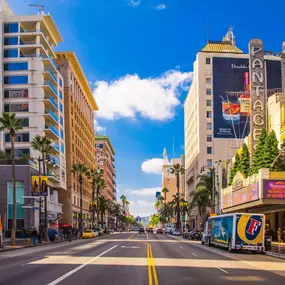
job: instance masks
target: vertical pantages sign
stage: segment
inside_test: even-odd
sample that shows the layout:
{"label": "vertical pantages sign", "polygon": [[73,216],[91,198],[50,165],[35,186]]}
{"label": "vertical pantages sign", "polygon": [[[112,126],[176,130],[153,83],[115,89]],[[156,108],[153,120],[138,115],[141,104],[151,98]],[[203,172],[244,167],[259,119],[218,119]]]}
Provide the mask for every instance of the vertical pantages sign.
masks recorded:
{"label": "vertical pantages sign", "polygon": [[266,128],[266,100],[265,79],[265,72],[264,51],[263,42],[259,39],[252,39],[249,43],[249,60],[250,82],[251,113],[250,116],[250,150],[251,162],[253,158],[253,153],[259,140],[260,134],[262,128]]}

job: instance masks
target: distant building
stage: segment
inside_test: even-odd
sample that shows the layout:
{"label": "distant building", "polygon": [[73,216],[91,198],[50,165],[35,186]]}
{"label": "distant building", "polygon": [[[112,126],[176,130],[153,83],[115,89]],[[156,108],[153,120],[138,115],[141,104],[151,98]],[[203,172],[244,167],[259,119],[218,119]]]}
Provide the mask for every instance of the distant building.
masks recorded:
{"label": "distant building", "polygon": [[[166,187],[169,191],[166,195],[166,202],[170,202],[173,198],[173,197],[177,192],[176,180],[176,176],[175,175],[170,173],[170,169],[176,164],[179,164],[184,166],[184,154],[183,156],[182,154],[180,158],[174,158],[169,161],[167,154],[166,148],[164,148],[163,155],[162,177],[162,189]],[[185,194],[185,190],[184,175],[180,175],[180,184],[179,191],[181,194]],[[165,196],[162,192],[162,196],[164,197]]]}
{"label": "distant building", "polygon": [[104,193],[103,193],[106,197],[112,201],[116,201],[116,181],[115,158],[115,152],[110,139],[108,136],[104,136],[96,134],[95,137],[95,144],[96,154],[97,166],[98,168],[101,172],[107,185],[108,186],[104,189]]}

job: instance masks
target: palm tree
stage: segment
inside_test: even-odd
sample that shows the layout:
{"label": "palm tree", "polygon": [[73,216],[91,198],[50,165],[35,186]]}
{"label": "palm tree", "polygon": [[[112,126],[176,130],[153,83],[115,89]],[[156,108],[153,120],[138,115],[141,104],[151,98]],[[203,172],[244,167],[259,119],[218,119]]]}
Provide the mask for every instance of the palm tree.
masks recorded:
{"label": "palm tree", "polygon": [[[95,222],[95,209],[94,205],[95,201],[95,192],[96,188],[99,192],[99,187],[102,187],[102,176],[100,172],[96,169],[89,169],[86,174],[88,178],[92,185],[92,223],[94,228]],[[98,194],[96,191],[97,196],[98,198]],[[97,204],[98,206],[98,202],[97,200]]]}
{"label": "palm tree", "polygon": [[174,214],[174,210],[173,206],[169,203],[165,203],[167,204],[164,204],[162,208],[159,210],[160,216],[161,214],[162,219],[164,222],[168,222],[173,216]]}
{"label": "palm tree", "polygon": [[179,203],[180,199],[180,194],[179,190],[180,186],[180,175],[183,175],[185,172],[184,166],[179,164],[176,164],[171,167],[169,171],[170,173],[175,175],[176,179],[177,195],[177,203],[176,207],[177,219],[177,224],[176,226],[179,231],[180,229],[180,207]]}
{"label": "palm tree", "polygon": [[115,201],[112,205],[111,210],[112,215],[114,215],[116,219],[116,231],[118,231],[118,226],[119,218],[122,214],[123,210],[122,205],[116,202]]}
{"label": "palm tree", "polygon": [[164,193],[164,200],[166,204],[166,195],[169,191],[169,189],[167,188],[163,188],[161,192]]}
{"label": "palm tree", "polygon": [[99,196],[102,195],[101,190],[105,188],[107,185],[104,179],[104,178],[101,177],[101,179],[98,179],[97,184],[96,193],[96,197],[97,213],[97,220],[99,224],[99,213],[100,215],[98,207],[99,201]]}
{"label": "palm tree", "polygon": [[164,204],[164,200],[163,196],[159,195],[157,198],[157,200],[155,204],[155,208],[157,209],[160,209],[163,205]]}
{"label": "palm tree", "polygon": [[127,197],[125,195],[121,195],[120,199],[121,199],[123,206],[123,213],[125,216],[125,210],[126,208],[125,207],[127,203],[126,204],[127,200]]}
{"label": "palm tree", "polygon": [[15,156],[15,138],[17,131],[21,130],[23,129],[22,124],[22,119],[17,119],[15,113],[3,113],[3,117],[1,118],[0,119],[0,131],[2,131],[6,130],[9,132],[11,140],[11,149],[12,169],[12,173],[13,195],[13,220],[12,225],[11,242],[11,246],[15,246],[16,244],[16,177]]}
{"label": "palm tree", "polygon": [[[40,152],[41,156],[40,155],[38,159],[39,167],[39,178],[41,174],[41,170],[40,163],[42,160],[43,170],[43,174],[45,177],[46,173],[46,160],[48,160],[48,154],[51,154],[53,150],[52,147],[52,140],[49,138],[45,136],[42,137],[38,135],[36,135],[33,140],[31,144],[32,148]],[[48,228],[47,205],[47,192],[44,197],[45,221],[44,226],[45,224],[44,231],[44,235],[46,242],[48,239],[48,234],[47,236]],[[39,229],[40,227],[40,217],[39,219]],[[41,210],[42,209],[38,210],[41,211]],[[39,217],[41,216],[40,214]]]}
{"label": "palm tree", "polygon": [[75,164],[73,164],[71,172],[78,175],[78,180],[80,184],[80,215],[79,226],[80,234],[82,234],[83,230],[83,191],[82,187],[83,183],[83,177],[87,172],[87,166],[86,168],[85,164],[77,163]]}
{"label": "palm tree", "polygon": [[102,228],[103,230],[104,220],[105,212],[110,209],[110,200],[105,197],[104,195],[100,195],[98,198],[98,210],[100,213],[101,218],[100,220]]}

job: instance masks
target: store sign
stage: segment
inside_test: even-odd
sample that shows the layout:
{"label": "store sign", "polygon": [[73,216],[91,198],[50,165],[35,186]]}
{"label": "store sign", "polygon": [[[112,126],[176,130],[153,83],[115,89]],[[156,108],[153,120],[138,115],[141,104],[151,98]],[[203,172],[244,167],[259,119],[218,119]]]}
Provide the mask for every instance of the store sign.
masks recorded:
{"label": "store sign", "polygon": [[242,204],[257,200],[259,199],[258,183],[253,184],[235,191],[227,192],[223,192],[222,195],[222,208],[228,208],[233,206],[237,206]]}
{"label": "store sign", "polygon": [[272,199],[285,199],[285,181],[283,180],[264,180],[263,183],[263,198]]}
{"label": "store sign", "polygon": [[250,81],[250,95],[251,103],[250,126],[250,148],[251,161],[253,158],[253,153],[260,137],[261,129],[266,127],[266,112],[265,79],[265,72],[264,51],[263,42],[259,39],[252,39],[249,44],[249,59]]}

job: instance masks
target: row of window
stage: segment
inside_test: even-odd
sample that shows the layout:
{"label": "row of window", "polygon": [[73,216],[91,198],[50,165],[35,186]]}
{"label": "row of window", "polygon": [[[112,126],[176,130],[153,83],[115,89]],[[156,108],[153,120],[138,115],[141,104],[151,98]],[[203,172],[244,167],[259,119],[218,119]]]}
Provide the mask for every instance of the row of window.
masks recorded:
{"label": "row of window", "polygon": [[28,84],[28,76],[26,75],[19,75],[15,76],[4,76],[4,84]]}
{"label": "row of window", "polygon": [[28,89],[20,89],[18,90],[14,89],[8,90],[10,89],[6,89],[5,91],[4,89],[4,98],[28,98]]}
{"label": "row of window", "polygon": [[[15,138],[15,142],[30,142],[30,137],[29,133],[19,133],[21,134],[16,134]],[[11,137],[9,133],[6,133],[5,136],[5,142],[11,142]]]}
{"label": "row of window", "polygon": [[21,103],[23,104],[4,104],[4,112],[28,112],[29,110],[29,104],[25,103]]}
{"label": "row of window", "polygon": [[[30,155],[30,149],[15,149],[15,157],[18,158],[22,157],[23,155],[26,156]],[[9,155],[11,155],[11,149],[6,149],[6,153]]]}
{"label": "row of window", "polygon": [[14,63],[10,62],[12,63],[4,63],[4,70],[7,71],[21,71],[28,70],[28,63],[26,62],[12,62]]}

